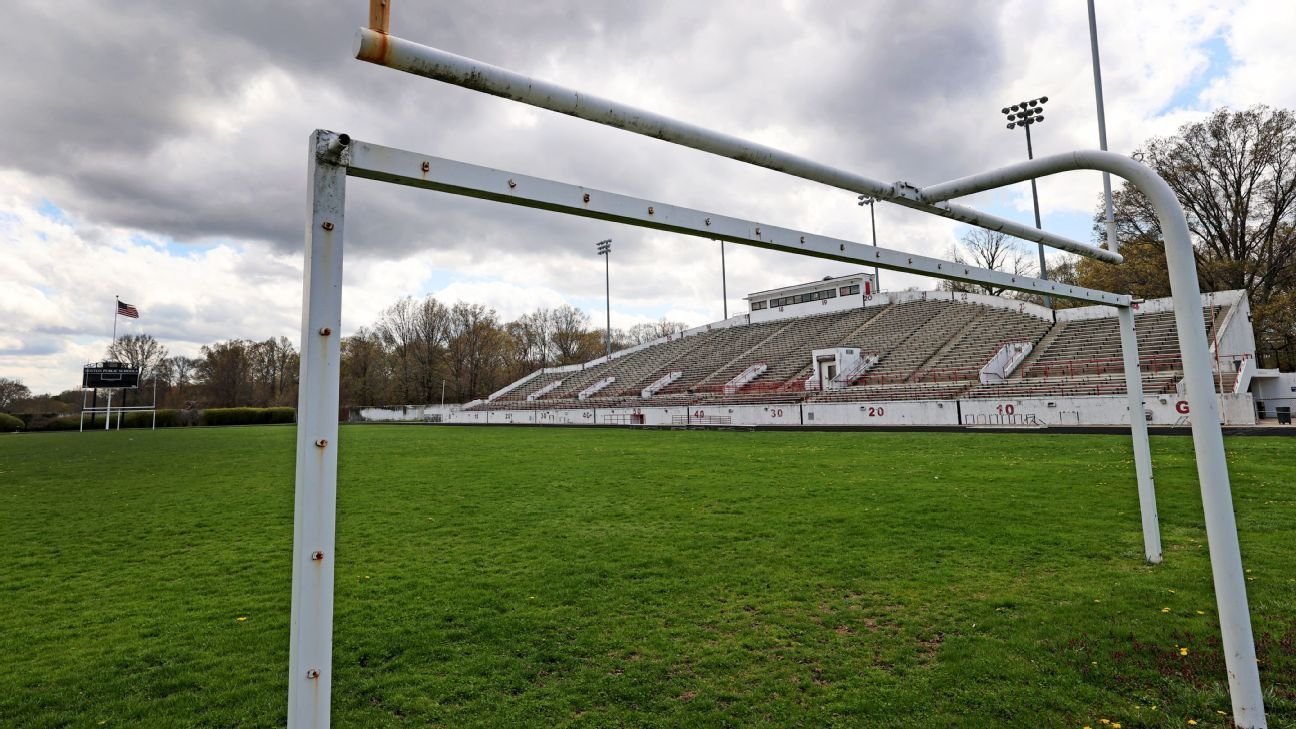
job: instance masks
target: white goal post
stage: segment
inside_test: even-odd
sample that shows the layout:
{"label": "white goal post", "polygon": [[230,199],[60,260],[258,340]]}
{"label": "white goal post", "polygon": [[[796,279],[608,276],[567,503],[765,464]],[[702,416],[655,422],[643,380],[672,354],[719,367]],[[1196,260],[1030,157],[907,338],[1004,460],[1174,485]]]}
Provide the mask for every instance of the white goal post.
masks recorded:
{"label": "white goal post", "polygon": [[[804,255],[1087,301],[1118,309],[1146,558],[1152,564],[1162,559],[1131,297],[998,272],[947,261],[390,148],[319,129],[310,138],[295,491],[288,725],[294,729],[329,726],[330,708],[342,272],[346,177],[352,176]],[[1191,242],[1183,212],[1170,187],[1148,167],[1116,154],[1091,150],[1052,156],[925,188],[902,182],[889,184],[612,101],[594,97],[388,35],[385,17],[357,34],[356,53],[360,59],[735,159],[1112,263],[1121,262],[1119,254],[946,202],[953,198],[1067,170],[1100,170],[1124,177],[1149,197],[1163,229],[1186,386],[1234,719],[1238,727],[1266,727],[1266,723],[1227,468]],[[389,10],[388,0],[375,0],[373,6]]]}

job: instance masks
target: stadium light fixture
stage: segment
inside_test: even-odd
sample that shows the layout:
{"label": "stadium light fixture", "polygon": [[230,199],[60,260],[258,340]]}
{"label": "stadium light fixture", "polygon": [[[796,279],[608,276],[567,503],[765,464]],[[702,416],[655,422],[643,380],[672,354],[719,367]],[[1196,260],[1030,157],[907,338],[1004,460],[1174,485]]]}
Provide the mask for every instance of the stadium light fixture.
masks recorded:
{"label": "stadium light fixture", "polygon": [[[1025,128],[1028,160],[1034,160],[1030,126],[1044,121],[1043,106],[1048,100],[1048,96],[1042,96],[1035,99],[1024,101],[1002,108],[1001,112],[1008,120],[1006,126],[1009,131],[1018,128]],[[1035,227],[1042,230],[1040,211],[1036,181],[1033,177],[1030,181],[1034,209]],[[1047,280],[1046,260],[1042,242],[1038,244],[1038,252],[1040,273],[1039,278]],[[1052,308],[1052,298],[1046,294],[1043,298],[1045,307]]]}
{"label": "stadium light fixture", "polygon": [[606,354],[610,359],[611,351],[610,318],[610,251],[612,239],[606,239],[596,243],[598,255],[605,257],[605,290],[606,312],[606,334],[605,338],[606,348]]}

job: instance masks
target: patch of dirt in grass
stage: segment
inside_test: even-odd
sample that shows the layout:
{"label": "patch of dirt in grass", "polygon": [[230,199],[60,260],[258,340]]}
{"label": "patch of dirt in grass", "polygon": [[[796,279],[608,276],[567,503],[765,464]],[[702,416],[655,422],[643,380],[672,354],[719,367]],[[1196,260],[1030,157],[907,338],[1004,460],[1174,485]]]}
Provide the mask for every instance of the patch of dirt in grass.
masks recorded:
{"label": "patch of dirt in grass", "polygon": [[[1167,645],[1144,642],[1133,636],[1127,637],[1129,648],[1111,652],[1112,662],[1119,667],[1154,671],[1162,677],[1178,680],[1198,690],[1208,690],[1219,686],[1227,673],[1221,638],[1218,634],[1201,635],[1187,630],[1173,632],[1171,644]],[[1280,674],[1296,662],[1296,621],[1291,621],[1286,629],[1278,634],[1266,630],[1256,636],[1256,654],[1262,673]],[[1275,697],[1285,700],[1296,700],[1296,688],[1279,681],[1270,681],[1266,687]],[[1140,681],[1122,671],[1120,682],[1134,684]]]}
{"label": "patch of dirt in grass", "polygon": [[919,650],[919,663],[924,665],[934,662],[944,641],[944,634],[939,632],[934,634],[929,638],[918,638]]}

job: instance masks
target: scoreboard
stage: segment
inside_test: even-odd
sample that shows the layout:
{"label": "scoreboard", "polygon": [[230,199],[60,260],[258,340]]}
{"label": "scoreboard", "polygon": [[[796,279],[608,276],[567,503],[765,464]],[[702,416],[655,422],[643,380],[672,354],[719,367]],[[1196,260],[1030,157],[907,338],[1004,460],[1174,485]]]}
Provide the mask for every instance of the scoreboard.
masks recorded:
{"label": "scoreboard", "polygon": [[83,389],[122,388],[137,388],[139,383],[140,371],[139,367],[132,367],[120,362],[104,362],[88,365],[83,368]]}

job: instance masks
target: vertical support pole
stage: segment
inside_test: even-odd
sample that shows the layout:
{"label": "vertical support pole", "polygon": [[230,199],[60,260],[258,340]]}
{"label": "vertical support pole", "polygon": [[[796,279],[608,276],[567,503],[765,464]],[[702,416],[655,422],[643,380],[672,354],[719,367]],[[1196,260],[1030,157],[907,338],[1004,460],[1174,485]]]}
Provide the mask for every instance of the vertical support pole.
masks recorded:
{"label": "vertical support pole", "polygon": [[[870,210],[871,236],[872,245],[876,248],[877,242],[875,212],[875,200],[871,200],[869,204]],[[879,268],[875,266],[873,286],[879,292],[881,291],[880,282]]]}
{"label": "vertical support pole", "polygon": [[1117,310],[1130,415],[1131,431],[1146,560],[1152,564],[1158,564],[1163,560],[1148,431],[1144,411],[1144,403],[1136,333],[1132,308],[1119,306]]}
{"label": "vertical support pole", "polygon": [[291,729],[328,729],[330,718],[332,623],[334,584],[336,475],[340,368],[340,331],[346,147],[350,140],[344,135],[318,130],[310,137],[304,272],[299,401],[297,416],[297,441],[287,725]]}
{"label": "vertical support pole", "polygon": [[374,30],[385,34],[389,32],[390,25],[391,5],[391,0],[370,0],[369,4],[368,27]]}
{"label": "vertical support pole", "polygon": [[[1035,225],[1036,229],[1042,230],[1042,226],[1036,178],[1030,180],[1033,203]],[[1042,242],[1037,244],[1040,271],[1039,278],[1043,280],[1048,280],[1046,259]],[[1033,147],[1030,130],[1031,124],[1026,124],[1025,128],[1028,153],[1028,160],[1033,160]],[[1046,308],[1052,308],[1052,297],[1044,293],[1042,302]]]}
{"label": "vertical support pole", "polygon": [[722,239],[720,242],[720,248],[722,268],[722,292],[723,318],[728,320],[727,307],[727,277],[725,261],[725,243]]}
{"label": "vertical support pole", "polygon": [[606,308],[606,342],[607,356],[610,361],[611,349],[610,320],[610,250],[605,255],[605,296]]}
{"label": "vertical support pole", "polygon": [[105,415],[105,430],[107,431],[111,429],[111,419],[112,389],[110,388],[108,392]]}
{"label": "vertical support pole", "polygon": [[1203,319],[1195,257],[1182,207],[1167,184],[1149,170],[1149,179],[1132,179],[1147,195],[1158,214],[1166,241],[1165,250],[1191,417],[1191,424],[1207,534],[1210,561],[1235,725],[1245,729],[1267,728],[1245,582],[1222,433],[1218,401],[1212,379],[1210,355]]}
{"label": "vertical support pole", "polygon": [[[1087,4],[1091,45],[1091,51],[1094,81],[1100,149],[1104,151],[1108,150],[1098,42],[1094,0],[1088,0]],[[1103,171],[1106,233],[1109,250],[1116,252],[1120,250],[1115,228],[1110,172]]]}

